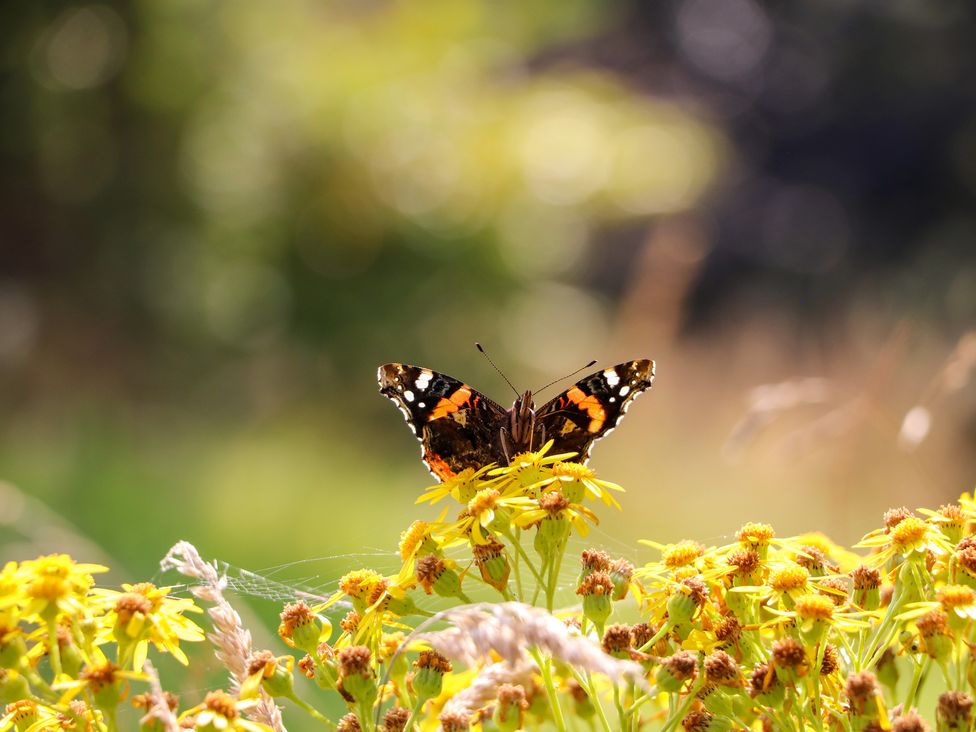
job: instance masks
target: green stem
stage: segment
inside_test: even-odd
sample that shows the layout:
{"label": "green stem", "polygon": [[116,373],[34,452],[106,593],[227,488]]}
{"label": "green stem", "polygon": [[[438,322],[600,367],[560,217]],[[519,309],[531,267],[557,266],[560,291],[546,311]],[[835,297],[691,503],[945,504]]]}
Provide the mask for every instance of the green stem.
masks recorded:
{"label": "green stem", "polygon": [[55,620],[53,618],[47,622],[47,643],[49,656],[49,660],[53,675],[53,681],[57,682],[62,673],[62,668],[60,654],[60,650],[57,638],[57,626]]}
{"label": "green stem", "polygon": [[544,658],[538,648],[533,647],[530,652],[539,667],[543,680],[547,695],[553,714],[554,722],[558,732],[567,732],[566,723],[561,708],[558,696],[553,680],[550,664],[550,659]]}
{"label": "green stem", "polygon": [[373,722],[372,705],[364,702],[359,702],[359,719],[363,732],[374,732],[375,727]]}
{"label": "green stem", "polygon": [[586,676],[582,675],[574,669],[570,669],[576,680],[584,690],[594,706],[602,728],[604,732],[613,732],[611,728],[601,701],[593,686],[591,673],[587,672]]}
{"label": "green stem", "polygon": [[426,699],[422,697],[418,697],[412,709],[404,728],[404,732],[413,732],[413,726],[422,709]]}
{"label": "green stem", "polygon": [[309,704],[300,699],[298,696],[293,694],[286,697],[291,701],[298,706],[315,719],[331,724],[331,721],[328,719],[316,709]]}
{"label": "green stem", "polygon": [[914,661],[915,667],[911,685],[904,703],[903,708],[906,712],[912,708],[918,691],[923,674],[928,665],[929,659],[926,655],[922,661]]}
{"label": "green stem", "polygon": [[689,690],[687,695],[669,717],[660,732],[670,732],[681,722],[696,699],[698,693],[704,684],[705,680],[705,675],[700,671],[696,681]]}

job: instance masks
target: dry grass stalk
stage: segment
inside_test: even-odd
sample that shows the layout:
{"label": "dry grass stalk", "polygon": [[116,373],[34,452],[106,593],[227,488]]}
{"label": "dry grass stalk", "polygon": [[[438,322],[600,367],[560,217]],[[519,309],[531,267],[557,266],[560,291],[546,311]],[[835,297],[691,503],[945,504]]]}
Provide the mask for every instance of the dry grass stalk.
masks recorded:
{"label": "dry grass stalk", "polygon": [[616,682],[626,678],[646,687],[641,667],[635,663],[609,657],[598,645],[543,609],[516,602],[465,605],[443,612],[438,617],[453,626],[443,630],[421,634],[419,637],[445,656],[473,666],[492,658],[493,653],[516,668],[528,663],[527,650],[533,647],[578,670],[602,674]]}
{"label": "dry grass stalk", "polygon": [[513,664],[507,661],[503,661],[486,665],[469,684],[466,688],[449,699],[445,705],[444,711],[471,715],[491,702],[496,698],[499,686],[503,684],[517,684],[526,689],[531,689],[533,684],[533,673],[536,669],[535,663],[524,662]]}
{"label": "dry grass stalk", "polygon": [[156,720],[165,732],[180,732],[181,728],[176,716],[167,703],[158,674],[152,663],[147,660],[142,668],[149,680],[152,705],[144,717],[140,720],[140,724],[145,725],[151,720]]}
{"label": "dry grass stalk", "polygon": [[[247,665],[253,649],[250,632],[243,626],[240,617],[223,595],[227,580],[218,573],[215,565],[205,562],[191,543],[182,540],[171,548],[160,564],[163,571],[174,569],[185,576],[198,580],[201,584],[190,587],[193,594],[200,599],[211,604],[208,613],[213,621],[214,631],[207,636],[215,648],[215,654],[231,675],[231,691],[236,693],[247,676]],[[286,732],[280,710],[270,697],[263,692],[259,703],[249,710],[248,716],[255,721],[268,725],[277,732]]]}

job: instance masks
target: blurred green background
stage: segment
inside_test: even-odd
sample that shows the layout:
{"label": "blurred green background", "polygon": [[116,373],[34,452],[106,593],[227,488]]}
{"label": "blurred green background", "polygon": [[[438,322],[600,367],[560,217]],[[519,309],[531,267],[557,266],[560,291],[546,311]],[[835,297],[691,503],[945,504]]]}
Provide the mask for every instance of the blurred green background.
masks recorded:
{"label": "blurred green background", "polygon": [[[0,480],[3,559],[62,549],[116,567],[115,580],[152,576],[168,546],[185,537],[208,555],[251,570],[347,552],[390,551],[410,519],[437,515],[413,501],[430,482],[412,436],[375,384],[376,366],[390,360],[451,372],[507,404],[509,389],[472,346],[480,340],[519,388],[538,386],[596,357],[603,366],[639,356],[658,360],[658,381],[591,461],[602,476],[625,485],[624,513],[605,512],[596,540],[641,559],[636,539],[723,541],[745,520],[768,520],[784,535],[819,528],[851,544],[892,505],[937,505],[972,487],[976,468],[976,244],[976,106],[973,89],[974,6],[965,0],[762,4],[756,0],[490,2],[486,0],[213,2],[7,3],[0,10]],[[333,579],[355,559],[316,563],[305,576]]]}

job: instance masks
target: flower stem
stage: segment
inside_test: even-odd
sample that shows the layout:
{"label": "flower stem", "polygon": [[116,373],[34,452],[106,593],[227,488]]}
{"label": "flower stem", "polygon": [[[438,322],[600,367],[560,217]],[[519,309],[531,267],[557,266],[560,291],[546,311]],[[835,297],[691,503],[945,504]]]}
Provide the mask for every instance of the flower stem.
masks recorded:
{"label": "flower stem", "polygon": [[558,696],[553,680],[550,663],[550,659],[544,658],[538,648],[534,647],[529,651],[539,667],[543,680],[547,695],[553,715],[554,722],[558,732],[567,732],[566,723],[561,708]]}

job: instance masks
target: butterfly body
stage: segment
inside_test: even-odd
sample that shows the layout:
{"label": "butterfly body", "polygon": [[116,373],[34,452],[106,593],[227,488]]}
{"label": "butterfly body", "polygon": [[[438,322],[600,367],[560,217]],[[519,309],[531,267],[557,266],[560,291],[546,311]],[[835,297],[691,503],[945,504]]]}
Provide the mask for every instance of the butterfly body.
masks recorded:
{"label": "butterfly body", "polygon": [[514,455],[541,447],[550,438],[554,442],[553,453],[574,452],[573,461],[586,463],[593,443],[607,434],[617,425],[633,399],[650,387],[654,377],[654,362],[645,359],[626,362],[589,375],[538,409],[534,405],[532,392],[527,391],[517,397],[511,409],[507,409],[458,379],[429,369],[392,362],[379,367],[378,376],[380,391],[397,405],[422,445],[422,458],[433,475],[443,481],[468,468],[477,469],[493,463],[506,466]]}

